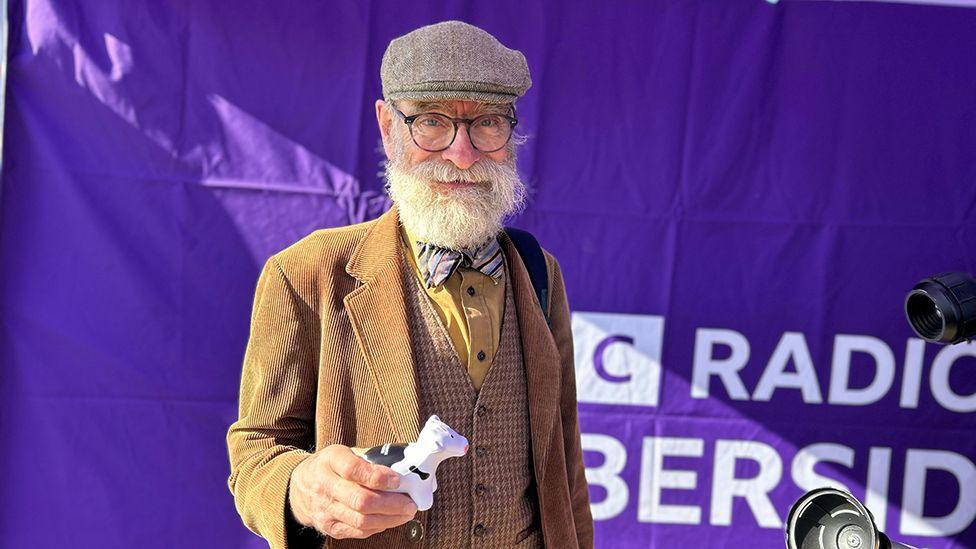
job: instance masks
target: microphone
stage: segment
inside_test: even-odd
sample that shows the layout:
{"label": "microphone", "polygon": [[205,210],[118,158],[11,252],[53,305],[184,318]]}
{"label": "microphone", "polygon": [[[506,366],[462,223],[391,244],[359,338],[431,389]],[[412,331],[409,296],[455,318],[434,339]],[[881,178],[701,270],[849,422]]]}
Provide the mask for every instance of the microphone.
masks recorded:
{"label": "microphone", "polygon": [[891,540],[883,533],[878,531],[873,517],[868,509],[850,493],[832,487],[824,487],[809,491],[794,504],[789,513],[786,524],[786,543],[788,549],[917,549],[913,547]]}
{"label": "microphone", "polygon": [[923,280],[914,286],[907,296],[905,302],[905,311],[913,331],[928,342],[955,344],[969,339],[976,335],[976,281],[968,273],[956,272],[946,272]]}

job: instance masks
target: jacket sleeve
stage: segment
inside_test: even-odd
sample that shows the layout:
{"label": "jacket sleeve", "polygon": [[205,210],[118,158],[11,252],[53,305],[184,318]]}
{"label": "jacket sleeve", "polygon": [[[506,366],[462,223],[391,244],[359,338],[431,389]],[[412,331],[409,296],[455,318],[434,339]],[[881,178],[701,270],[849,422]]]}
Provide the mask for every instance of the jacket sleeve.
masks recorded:
{"label": "jacket sleeve", "polygon": [[297,535],[297,525],[291,517],[287,501],[289,479],[294,468],[314,450],[314,417],[319,330],[316,313],[296,293],[276,258],[272,256],[266,262],[258,279],[252,311],[249,337],[244,356],[240,389],[239,418],[229,428],[227,439],[231,473],[228,482],[237,510],[248,528],[268,541],[272,549],[288,548],[289,537]]}
{"label": "jacket sleeve", "polygon": [[550,255],[550,271],[551,275],[550,296],[550,312],[552,333],[560,354],[562,378],[561,397],[561,416],[564,447],[566,458],[569,488],[573,509],[574,521],[580,548],[592,548],[594,543],[593,538],[593,525],[589,503],[589,497],[582,454],[578,421],[575,375],[574,352],[568,303],[563,280],[558,262]]}

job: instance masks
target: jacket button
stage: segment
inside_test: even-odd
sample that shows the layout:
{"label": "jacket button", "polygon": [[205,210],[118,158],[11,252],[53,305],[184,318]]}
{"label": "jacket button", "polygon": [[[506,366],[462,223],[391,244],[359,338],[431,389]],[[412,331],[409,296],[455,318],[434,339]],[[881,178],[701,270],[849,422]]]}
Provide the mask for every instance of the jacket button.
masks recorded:
{"label": "jacket button", "polygon": [[419,520],[415,519],[405,523],[406,529],[405,531],[407,539],[411,542],[417,543],[423,539],[424,533],[423,525]]}
{"label": "jacket button", "polygon": [[483,405],[479,405],[477,409],[476,414],[478,417],[483,417],[487,414],[488,410],[487,406]]}
{"label": "jacket button", "polygon": [[482,458],[486,456],[488,452],[487,448],[479,445],[475,449],[475,453],[477,457]]}
{"label": "jacket button", "polygon": [[487,491],[487,487],[483,484],[482,483],[478,483],[475,487],[475,494],[480,497],[485,495]]}
{"label": "jacket button", "polygon": [[476,524],[473,531],[474,535],[479,537],[485,535],[487,529],[483,524],[479,523],[477,524]]}

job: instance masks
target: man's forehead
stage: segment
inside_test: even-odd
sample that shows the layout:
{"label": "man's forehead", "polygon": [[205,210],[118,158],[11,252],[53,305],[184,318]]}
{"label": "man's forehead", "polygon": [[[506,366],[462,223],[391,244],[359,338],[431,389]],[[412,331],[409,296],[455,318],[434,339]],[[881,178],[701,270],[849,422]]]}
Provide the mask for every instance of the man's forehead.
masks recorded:
{"label": "man's forehead", "polygon": [[468,100],[450,100],[428,101],[401,100],[396,102],[401,107],[407,108],[415,112],[426,112],[433,111],[444,112],[454,114],[461,112],[496,113],[507,113],[512,107],[508,104],[499,104]]}

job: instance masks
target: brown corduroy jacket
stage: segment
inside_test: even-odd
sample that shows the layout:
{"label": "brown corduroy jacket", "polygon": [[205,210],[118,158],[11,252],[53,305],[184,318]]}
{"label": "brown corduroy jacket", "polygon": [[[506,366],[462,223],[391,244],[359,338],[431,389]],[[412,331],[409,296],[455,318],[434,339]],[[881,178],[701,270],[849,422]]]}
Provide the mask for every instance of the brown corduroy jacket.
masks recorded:
{"label": "brown corduroy jacket", "polygon": [[[346,227],[316,231],[267,259],[257,284],[241,380],[239,418],[230,427],[227,438],[231,469],[228,483],[245,526],[268,541],[273,549],[302,546],[309,536],[296,533],[287,502],[288,482],[293,469],[313,452],[336,442],[356,448],[416,440],[420,425],[415,368],[411,352],[401,275],[404,249],[399,237],[396,206],[376,220]],[[556,548],[593,547],[593,530],[577,418],[573,347],[565,289],[557,261],[545,251],[549,280],[552,330],[547,325],[527,272],[507,234],[498,237],[507,262],[520,326],[527,381],[533,471],[537,484],[540,516],[545,545]],[[360,540],[329,540],[329,546],[386,547],[407,546],[403,526]],[[426,512],[417,515],[426,531]]]}

